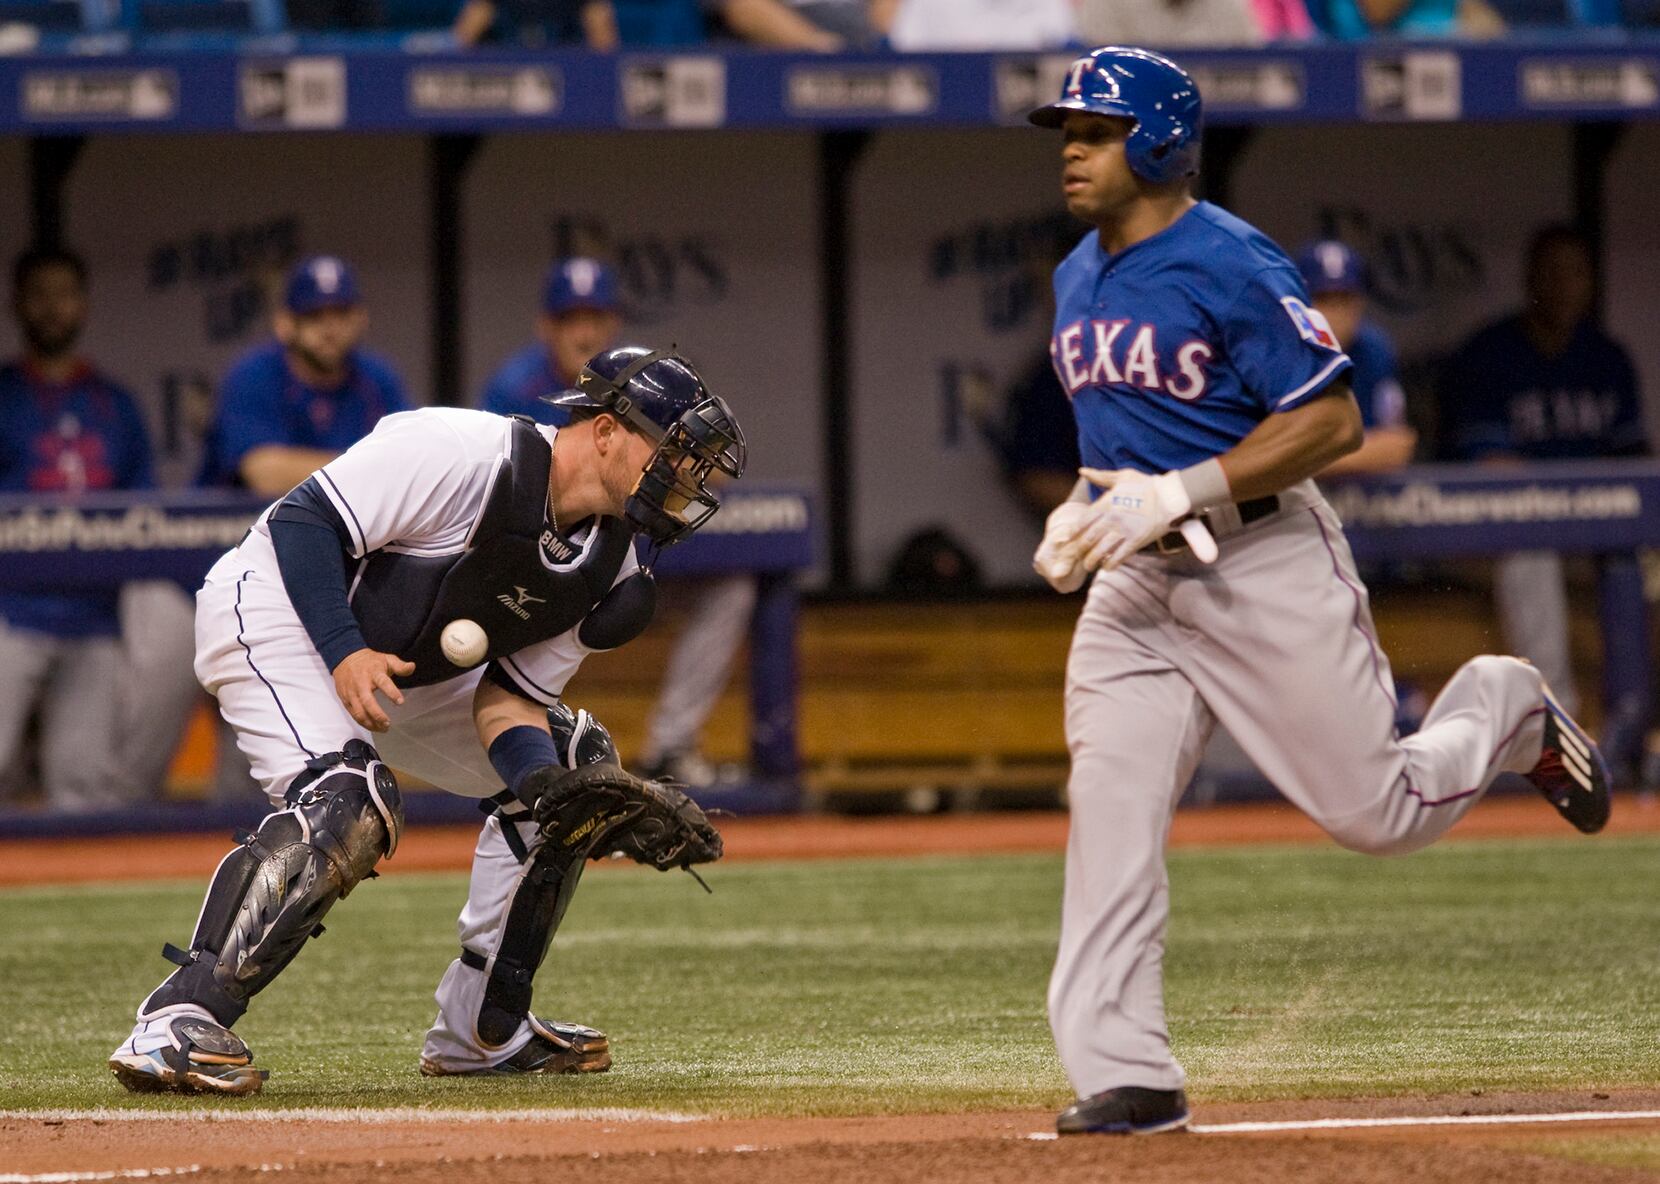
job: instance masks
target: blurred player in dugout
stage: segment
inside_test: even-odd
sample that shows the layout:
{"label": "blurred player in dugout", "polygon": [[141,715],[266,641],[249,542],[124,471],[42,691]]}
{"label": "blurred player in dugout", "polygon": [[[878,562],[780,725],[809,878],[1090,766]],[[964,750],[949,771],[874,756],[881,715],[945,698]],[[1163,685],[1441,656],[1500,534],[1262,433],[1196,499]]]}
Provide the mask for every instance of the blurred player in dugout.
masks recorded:
{"label": "blurred player in dugout", "polygon": [[[690,610],[669,657],[660,691],[648,722],[646,743],[637,760],[645,776],[670,776],[697,788],[713,783],[717,774],[699,752],[699,735],[726,684],[733,661],[746,636],[758,593],[755,576],[741,574],[678,581]],[[533,342],[505,361],[487,383],[480,405],[483,410],[505,415],[523,415],[544,424],[564,426],[567,412],[540,400],[541,396],[571,389],[586,360],[614,345],[624,325],[615,271],[597,259],[578,256],[555,261],[547,276]]]}
{"label": "blurred player in dugout", "polygon": [[[76,349],[88,316],[88,272],[81,258],[67,250],[46,248],[25,252],[13,268],[13,310],[22,340],[21,356],[0,369],[0,491],[73,497],[86,492],[146,488],[152,481],[150,443],[140,414],[130,393],[99,372]],[[118,805],[133,795],[134,784],[114,774],[121,658],[117,589],[79,592],[0,592],[0,768],[14,789],[27,722],[38,709],[40,774],[48,805],[59,810],[82,811]]]}
{"label": "blurred player in dugout", "polygon": [[[1596,276],[1590,242],[1575,229],[1561,224],[1543,227],[1531,238],[1525,261],[1524,308],[1478,331],[1458,348],[1443,368],[1437,387],[1443,450],[1447,459],[1501,466],[1533,461],[1642,456],[1648,453],[1636,371],[1624,347],[1600,328],[1595,317]],[[1577,695],[1571,657],[1567,595],[1562,557],[1553,551],[1525,551],[1501,557],[1495,569],[1495,597],[1507,648],[1537,665],[1568,712],[1576,711]]]}
{"label": "blurred player in dugout", "polygon": [[1362,416],[1365,430],[1362,447],[1330,464],[1319,476],[1322,480],[1355,474],[1393,472],[1412,460],[1418,433],[1407,423],[1404,390],[1399,380],[1395,348],[1382,328],[1368,318],[1368,281],[1366,264],[1358,253],[1338,240],[1322,240],[1306,246],[1296,261],[1314,307],[1324,314],[1340,346],[1352,361],[1351,387]]}
{"label": "blurred player in dugout", "polygon": [[[219,386],[216,415],[208,432],[198,485],[207,488],[243,488],[268,499],[280,497],[367,434],[386,415],[410,408],[403,385],[389,362],[361,347],[370,323],[354,270],[339,257],[319,254],[302,260],[287,277],[281,305],[273,317],[273,339],[251,349],[235,362]],[[201,693],[190,665],[194,647],[193,604],[179,592],[169,609],[152,608],[143,635],[148,658],[134,661],[132,678],[145,692],[134,699],[137,718],[124,729],[124,762],[129,776],[159,786],[175,751],[183,728]],[[257,793],[244,757],[222,729],[214,794],[222,799]]]}

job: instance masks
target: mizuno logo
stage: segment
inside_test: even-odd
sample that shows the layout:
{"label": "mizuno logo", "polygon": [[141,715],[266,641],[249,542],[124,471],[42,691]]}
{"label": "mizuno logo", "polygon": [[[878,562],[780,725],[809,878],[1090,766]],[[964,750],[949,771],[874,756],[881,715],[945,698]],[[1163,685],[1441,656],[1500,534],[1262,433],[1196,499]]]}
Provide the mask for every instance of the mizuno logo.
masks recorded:
{"label": "mizuno logo", "polygon": [[514,597],[504,593],[497,596],[498,602],[522,619],[529,620],[531,614],[525,606],[528,603],[546,603],[545,598],[535,597],[523,586],[514,586]]}

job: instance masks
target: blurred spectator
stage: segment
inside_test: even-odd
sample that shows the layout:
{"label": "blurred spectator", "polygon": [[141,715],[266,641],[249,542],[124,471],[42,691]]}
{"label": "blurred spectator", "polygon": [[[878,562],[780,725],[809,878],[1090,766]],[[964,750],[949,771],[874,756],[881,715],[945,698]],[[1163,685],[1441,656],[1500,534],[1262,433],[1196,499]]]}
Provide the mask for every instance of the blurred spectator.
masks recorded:
{"label": "blurred spectator", "polygon": [[1362,447],[1323,470],[1322,477],[1394,471],[1410,463],[1418,434],[1406,423],[1404,390],[1399,382],[1394,347],[1380,326],[1367,319],[1366,270],[1362,257],[1342,242],[1327,240],[1308,245],[1298,257],[1298,266],[1315,308],[1325,315],[1339,344],[1354,362],[1349,379],[1366,428]]}
{"label": "blurred spectator", "polygon": [[[665,590],[673,600],[688,605],[688,612],[670,653],[638,763],[647,776],[668,776],[696,788],[711,785],[720,774],[700,753],[700,734],[727,684],[735,658],[747,636],[757,596],[757,578],[747,573],[716,577],[687,577],[674,580]],[[538,339],[509,358],[490,379],[480,402],[482,410],[525,416],[558,427],[568,422],[568,412],[542,401],[542,396],[571,388],[588,359],[614,346],[624,324],[617,278],[612,269],[596,259],[578,256],[555,261],[544,283],[542,305],[534,327]]]}
{"label": "blurred spectator", "polygon": [[1317,32],[1304,0],[1251,0],[1251,7],[1260,33],[1267,41],[1286,41],[1309,40],[1316,36]]}
{"label": "blurred spectator", "polygon": [[[1529,245],[1526,262],[1526,303],[1521,311],[1478,331],[1458,349],[1444,367],[1438,387],[1443,440],[1450,458],[1503,466],[1531,460],[1638,456],[1647,452],[1636,373],[1627,352],[1593,320],[1596,281],[1591,246],[1581,234],[1564,224],[1541,228]],[[1560,554],[1543,551],[1507,555],[1497,565],[1495,594],[1508,648],[1536,664],[1570,712],[1577,698],[1569,648],[1567,598]]]}
{"label": "blurred spectator", "polygon": [[1078,0],[1077,21],[1080,37],[1088,44],[1156,45],[1167,49],[1182,46],[1238,46],[1259,44],[1265,37],[1252,8],[1252,0]]}
{"label": "blurred spectator", "polygon": [[209,432],[200,485],[241,486],[271,498],[285,493],[369,432],[382,416],[407,409],[408,404],[400,381],[388,363],[359,347],[369,325],[354,273],[343,260],[330,256],[315,256],[302,261],[288,277],[283,308],[274,317],[275,341],[249,351],[232,368],[221,385],[217,417]]}
{"label": "blurred spectator", "polygon": [[1320,30],[1328,36],[1345,40],[1359,40],[1382,34],[1406,37],[1493,37],[1504,33],[1504,21],[1485,0],[1308,0],[1309,11]]}
{"label": "blurred spectator", "polygon": [[1060,383],[1048,350],[1038,353],[1008,390],[1002,420],[992,433],[992,443],[999,456],[1008,485],[1036,523],[1041,525],[1051,510],[1067,499],[1078,479],[1080,460],[1076,421],[1070,401]]}
{"label": "blurred spectator", "polygon": [[775,48],[832,52],[873,47],[887,34],[898,0],[712,0],[712,9],[718,13],[734,36],[754,44]]}
{"label": "blurred spectator", "polygon": [[[145,488],[151,484],[151,455],[144,423],[130,394],[98,372],[75,351],[88,314],[88,274],[82,259],[67,250],[46,248],[25,252],[13,266],[13,309],[24,344],[21,358],[0,369],[0,490],[72,497],[90,491]],[[130,783],[117,775],[114,763],[119,659],[117,589],[92,592],[0,593],[0,769],[14,769],[27,721],[37,705],[40,713],[40,773],[47,800],[53,808],[80,811],[121,804]]]}
{"label": "blurred spectator", "polygon": [[888,34],[894,49],[909,52],[937,51],[1036,50],[1062,46],[1077,40],[1072,0],[900,0]]}
{"label": "blurred spectator", "polygon": [[451,29],[455,40],[462,47],[488,42],[502,42],[532,48],[561,45],[583,45],[595,51],[614,51],[619,45],[617,18],[611,0],[465,0]]}
{"label": "blurred spectator", "polygon": [[482,409],[504,415],[524,415],[547,423],[556,409],[540,401],[541,396],[571,388],[586,361],[614,344],[623,324],[614,271],[596,259],[574,256],[554,263],[544,284],[542,307],[534,328],[538,339],[508,359],[489,380],[480,405]]}

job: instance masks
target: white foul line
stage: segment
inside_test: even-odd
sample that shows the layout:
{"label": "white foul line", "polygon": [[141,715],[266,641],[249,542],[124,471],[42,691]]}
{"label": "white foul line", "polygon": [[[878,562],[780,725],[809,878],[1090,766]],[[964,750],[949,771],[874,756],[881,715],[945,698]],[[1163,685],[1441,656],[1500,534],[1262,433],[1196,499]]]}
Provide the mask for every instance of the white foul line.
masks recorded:
{"label": "white foul line", "polygon": [[[1639,1111],[1590,1111],[1537,1114],[1441,1115],[1343,1119],[1325,1119],[1217,1124],[1195,1124],[1186,1128],[1189,1132],[1202,1135],[1265,1133],[1380,1128],[1397,1128],[1437,1126],[1539,1124],[1610,1121],[1660,1120],[1660,1110]],[[1040,1131],[1023,1136],[1028,1141],[1056,1141],[1061,1137],[1053,1131]]]}
{"label": "white foul line", "polygon": [[1197,1134],[1228,1134],[1432,1126],[1465,1126],[1651,1120],[1660,1119],[1660,1110],[1639,1111],[1587,1111],[1541,1114],[1442,1115],[1262,1122],[1193,1125],[1188,1129]]}
{"label": "white foul line", "polygon": [[76,1184],[83,1181],[96,1181],[142,1179],[192,1174],[201,1170],[197,1164],[180,1168],[130,1169],[108,1171],[52,1172],[31,1175],[25,1174],[0,1173],[0,1184]]}

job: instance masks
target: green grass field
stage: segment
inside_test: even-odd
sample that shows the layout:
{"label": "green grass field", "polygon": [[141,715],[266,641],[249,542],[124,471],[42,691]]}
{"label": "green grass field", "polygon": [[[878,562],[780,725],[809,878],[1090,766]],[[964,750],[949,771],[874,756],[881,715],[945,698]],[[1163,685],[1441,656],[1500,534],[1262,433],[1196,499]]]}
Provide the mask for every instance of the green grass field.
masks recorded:
{"label": "green grass field", "polygon": [[[713,897],[683,876],[601,868],[586,879],[538,983],[538,1011],[594,1024],[611,1033],[617,1066],[609,1075],[551,1080],[422,1080],[415,1071],[420,1038],[434,1011],[430,992],[454,951],[453,918],[465,891],[460,875],[390,877],[361,886],[238,1028],[273,1078],[254,1105],[621,1105],[719,1113],[789,1115],[1055,1106],[1069,1097],[1043,1019],[1044,986],[1057,930],[1061,862],[1057,857],[996,857],[735,865],[712,871]],[[1398,861],[1373,861],[1325,847],[1180,851],[1171,858],[1174,904],[1166,971],[1173,1038],[1201,1100],[1660,1084],[1660,1010],[1652,1005],[1660,962],[1660,910],[1653,905],[1660,839],[1453,844]],[[141,996],[163,975],[162,940],[187,941],[202,885],[194,882],[0,891],[0,1108],[191,1105],[190,1100],[127,1096],[103,1068]]]}

